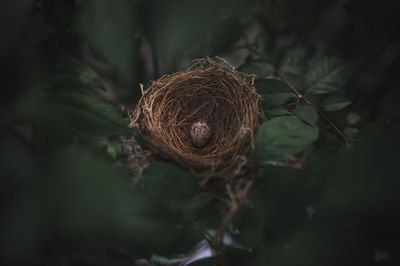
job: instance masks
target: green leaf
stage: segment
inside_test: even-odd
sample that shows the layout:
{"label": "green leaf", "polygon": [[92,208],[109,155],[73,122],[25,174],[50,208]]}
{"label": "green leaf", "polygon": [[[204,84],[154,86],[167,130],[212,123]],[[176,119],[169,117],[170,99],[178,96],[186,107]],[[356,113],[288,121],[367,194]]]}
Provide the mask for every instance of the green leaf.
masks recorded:
{"label": "green leaf", "polygon": [[80,134],[78,137],[80,142],[94,149],[101,149],[107,146],[108,145],[109,141],[108,137],[104,136],[97,136],[85,134]]}
{"label": "green leaf", "polygon": [[290,115],[292,114],[284,107],[280,106],[281,107],[278,107],[270,109],[265,109],[264,112],[267,118],[272,118],[277,116]]}
{"label": "green leaf", "polygon": [[343,97],[337,96],[330,96],[328,97],[322,101],[321,106],[322,109],[326,111],[337,111],[342,109],[346,107],[351,104],[351,101],[348,100]]}
{"label": "green leaf", "polygon": [[139,19],[137,2],[125,0],[115,1],[95,0],[97,1],[82,1],[76,4],[75,18],[70,29],[76,33],[84,39],[101,59],[106,62],[116,70],[121,80],[129,82],[134,80],[138,49],[140,39],[136,37],[139,31]]}
{"label": "green leaf", "polygon": [[157,1],[153,4],[139,5],[145,9],[139,12],[146,14],[146,18],[153,18],[146,21],[142,20],[144,26],[143,30],[152,48],[157,52],[157,56],[161,73],[168,72],[172,69],[182,68],[195,58],[203,57],[209,55],[218,54],[220,50],[230,45],[241,36],[241,25],[237,23],[238,16],[232,16],[231,10],[227,6],[225,1],[217,0],[205,0],[203,1]]}
{"label": "green leaf", "polygon": [[66,120],[76,131],[82,131],[87,134],[101,135],[106,136],[116,136],[129,134],[129,130],[127,122],[122,116],[120,112],[118,112],[114,106],[101,100],[101,99],[79,91],[62,91],[53,93],[48,96],[53,102],[53,108],[59,112],[58,114],[60,118]]}
{"label": "green leaf", "polygon": [[351,124],[355,124],[359,122],[360,122],[361,118],[360,117],[357,113],[353,112],[349,112],[351,113],[348,113],[346,118],[348,123]]}
{"label": "green leaf", "polygon": [[[231,45],[241,38],[242,26],[238,18],[233,16],[228,16],[225,18],[220,18],[215,21],[213,21],[206,27],[199,32],[196,37],[196,41],[193,41],[193,45],[188,45],[187,49],[190,53],[198,55],[203,57],[212,54],[217,54],[223,52],[225,48]],[[229,35],[224,34],[229,31]],[[221,38],[222,35],[225,38]]]}
{"label": "green leaf", "polygon": [[265,164],[269,162],[283,159],[285,154],[293,155],[302,152],[309,145],[318,138],[319,131],[317,127],[311,127],[301,121],[294,116],[282,116],[271,119],[260,126],[255,135],[255,161],[260,164]]}
{"label": "green leaf", "polygon": [[177,198],[181,199],[190,197],[196,194],[200,191],[199,185],[196,179],[186,171],[179,167],[168,163],[162,162],[155,162],[145,168],[142,174],[141,180],[141,184],[143,188],[148,194],[152,196],[161,199],[170,198]]}
{"label": "green leaf", "polygon": [[352,128],[346,127],[344,130],[344,135],[349,139],[354,139],[357,134],[358,136],[359,130],[356,128]]}
{"label": "green leaf", "polygon": [[253,43],[259,50],[263,50],[267,41],[266,42],[266,37],[267,37],[265,33],[263,32],[259,32],[256,36]]}
{"label": "green leaf", "polygon": [[311,126],[316,126],[318,118],[318,114],[311,106],[307,105],[299,105],[299,106],[291,111],[295,116],[304,122],[305,122]]}
{"label": "green leaf", "polygon": [[61,62],[63,63],[56,64],[54,68],[55,73],[52,79],[53,85],[57,87],[79,88],[86,87],[92,87],[101,89],[106,90],[101,81],[99,77],[90,67],[83,65],[71,62]]}
{"label": "green leaf", "polygon": [[20,34],[23,34],[28,18],[31,24],[32,20],[29,16],[33,15],[30,11],[32,7],[32,1],[2,1],[0,4],[1,15],[0,18],[0,24],[3,25],[2,30],[3,36],[7,36],[7,38],[3,37],[0,43],[0,57],[3,59],[7,54],[10,50],[14,46],[21,40]]}
{"label": "green leaf", "polygon": [[262,106],[265,111],[272,108],[281,106],[284,103],[291,99],[295,99],[297,97],[291,91],[289,87],[283,82],[279,80],[275,79],[257,79],[254,85],[257,91],[262,97]]}
{"label": "green leaf", "polygon": [[118,140],[114,140],[109,142],[108,141],[107,148],[107,152],[110,157],[115,160],[116,159],[118,155],[120,155],[122,151],[121,148],[120,142]]}
{"label": "green leaf", "polygon": [[337,58],[333,57],[324,57],[311,66],[305,77],[305,88],[306,94],[323,94],[332,92],[341,89],[348,81],[351,75],[351,70],[349,66],[341,60]]}
{"label": "green leaf", "polygon": [[295,75],[302,76],[306,73],[307,68],[306,63],[303,57],[297,56],[287,56],[282,59],[279,68],[280,71],[290,73]]}
{"label": "green leaf", "polygon": [[261,59],[257,59],[255,60],[249,61],[245,63],[238,68],[239,71],[244,72],[250,74],[254,74],[259,78],[265,78],[270,75],[275,71],[275,67],[272,64],[265,60]]}

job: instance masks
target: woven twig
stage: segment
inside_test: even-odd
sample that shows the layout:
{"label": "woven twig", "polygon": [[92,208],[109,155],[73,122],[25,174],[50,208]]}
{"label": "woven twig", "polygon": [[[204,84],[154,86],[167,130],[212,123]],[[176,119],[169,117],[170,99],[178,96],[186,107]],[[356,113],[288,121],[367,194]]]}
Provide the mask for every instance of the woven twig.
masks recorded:
{"label": "woven twig", "polygon": [[[221,59],[206,58],[197,60],[187,69],[170,75],[166,75],[155,81],[151,85],[143,94],[135,110],[130,112],[130,126],[136,134],[141,134],[146,141],[147,145],[154,154],[166,160],[174,162],[190,171],[196,177],[203,186],[223,186],[227,181],[239,176],[243,176],[248,169],[252,154],[252,137],[259,123],[259,101],[260,97],[249,82],[249,76],[236,70]],[[212,133],[211,138],[205,146],[200,148],[193,145],[190,136],[190,128],[193,123],[200,120],[207,121]]]}

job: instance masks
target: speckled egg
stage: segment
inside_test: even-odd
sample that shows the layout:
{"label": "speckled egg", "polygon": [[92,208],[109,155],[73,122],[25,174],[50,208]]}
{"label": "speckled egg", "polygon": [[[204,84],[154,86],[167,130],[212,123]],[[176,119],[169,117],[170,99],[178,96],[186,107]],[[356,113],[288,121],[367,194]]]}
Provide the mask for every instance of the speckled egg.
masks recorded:
{"label": "speckled egg", "polygon": [[203,120],[199,120],[201,121],[197,121],[192,124],[190,132],[192,140],[193,145],[197,147],[202,147],[207,143],[210,138],[211,134],[211,130],[207,122]]}

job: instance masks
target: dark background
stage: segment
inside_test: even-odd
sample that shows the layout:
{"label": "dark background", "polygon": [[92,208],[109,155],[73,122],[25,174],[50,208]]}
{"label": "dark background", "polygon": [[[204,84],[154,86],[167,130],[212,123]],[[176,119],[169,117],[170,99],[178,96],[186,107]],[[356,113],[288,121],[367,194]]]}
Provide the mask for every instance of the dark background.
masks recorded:
{"label": "dark background", "polygon": [[[373,1],[350,0],[302,1],[265,0],[261,1],[230,1],[220,0],[188,1],[69,0],[9,1],[0,3],[0,177],[0,259],[7,265],[151,265],[150,257],[154,254],[170,257],[186,252],[203,238],[205,228],[216,228],[221,219],[216,200],[210,195],[198,191],[197,185],[186,181],[183,170],[162,163],[145,172],[150,178],[133,187],[134,174],[113,159],[120,153],[119,136],[130,134],[126,122],[113,107],[134,107],[140,96],[139,82],[148,85],[149,81],[184,68],[194,59],[206,56],[221,56],[234,66],[239,66],[247,60],[258,58],[260,53],[269,61],[276,64],[286,55],[303,55],[310,64],[323,55],[339,57],[352,66],[353,76],[342,94],[353,102],[346,110],[329,115],[340,128],[344,127],[346,112],[357,112],[362,119],[356,126],[361,132],[350,152],[323,146],[310,154],[304,171],[268,168],[256,182],[250,196],[256,199],[244,208],[233,224],[242,231],[237,241],[252,248],[253,252],[227,248],[224,257],[226,265],[400,265],[399,176],[398,172],[399,124],[400,23],[398,3],[389,0]],[[183,206],[179,205],[192,191],[196,199]],[[167,174],[181,176],[183,180],[162,181]],[[165,209],[164,199],[176,204],[176,208]],[[212,261],[200,261],[195,265],[210,265]],[[306,214],[306,210],[312,210],[312,220]],[[250,42],[257,52],[248,49]]]}

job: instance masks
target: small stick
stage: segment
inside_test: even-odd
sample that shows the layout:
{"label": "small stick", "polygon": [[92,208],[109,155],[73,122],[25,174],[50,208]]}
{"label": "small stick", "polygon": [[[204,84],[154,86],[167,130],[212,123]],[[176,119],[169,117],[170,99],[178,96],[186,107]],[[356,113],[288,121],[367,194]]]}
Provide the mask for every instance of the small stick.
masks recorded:
{"label": "small stick", "polygon": [[142,97],[144,94],[144,88],[142,87],[144,87],[142,83],[139,83],[140,89],[141,89]]}
{"label": "small stick", "polygon": [[213,238],[211,242],[211,246],[216,250],[218,250],[218,247],[223,239],[224,232],[225,232],[231,221],[238,211],[246,199],[248,191],[253,182],[253,175],[250,180],[247,180],[243,183],[237,183],[235,191],[232,191],[232,185],[226,185],[226,191],[228,195],[229,199],[229,209],[227,215],[226,215],[222,224],[219,228],[216,234]]}
{"label": "small stick", "polygon": [[290,81],[289,81],[277,70],[275,70],[275,72],[280,79],[287,85],[288,85],[291,90],[295,93],[297,97],[297,101],[296,106],[298,106],[299,99],[300,100],[302,100],[316,111],[318,112],[320,116],[324,119],[335,132],[335,133],[346,143],[350,142],[348,140],[341,131],[337,128],[333,122],[329,120],[323,111],[306,98],[300,93],[297,90]]}
{"label": "small stick", "polygon": [[[328,119],[324,112],[310,101],[306,98],[300,93],[298,91],[276,68],[275,71],[276,75],[280,77],[283,82],[285,82],[296,95],[297,97],[296,108],[299,104],[299,101],[302,100],[307,104],[313,108],[315,110],[316,110],[323,120],[325,120],[338,136],[340,138],[346,143],[350,142],[349,141],[340,130],[336,127],[334,123]],[[254,46],[249,40],[246,34],[244,32],[243,34],[243,38],[245,42],[245,47],[247,48],[249,52],[255,54],[261,58],[263,59],[264,57],[263,53],[259,51]]]}
{"label": "small stick", "polygon": [[239,208],[240,204],[238,204],[237,200],[233,193],[230,185],[226,185],[226,190],[230,199],[229,204],[230,202],[229,210],[223,221],[222,225],[219,228],[216,234],[212,240],[211,244],[214,248],[218,246],[220,243],[223,237],[224,233],[230,222],[235,215]]}

